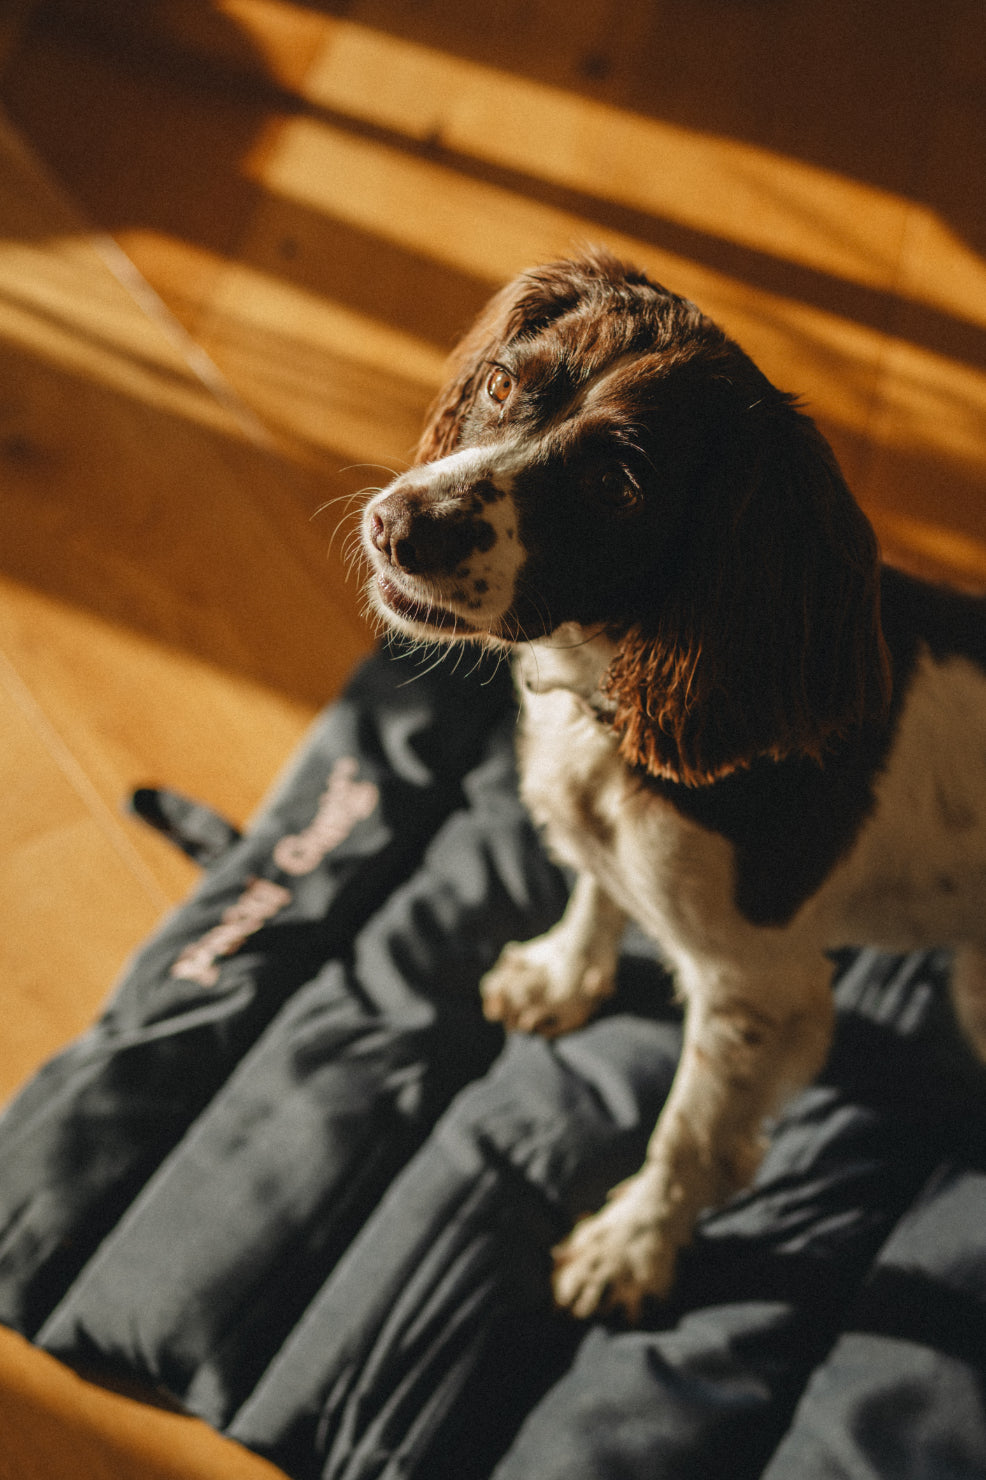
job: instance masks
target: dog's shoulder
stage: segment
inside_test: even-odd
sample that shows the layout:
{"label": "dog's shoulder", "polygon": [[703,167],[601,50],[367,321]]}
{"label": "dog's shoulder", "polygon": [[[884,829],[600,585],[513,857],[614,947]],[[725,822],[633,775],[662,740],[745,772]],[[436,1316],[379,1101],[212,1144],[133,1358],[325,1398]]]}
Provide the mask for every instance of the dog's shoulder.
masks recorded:
{"label": "dog's shoulder", "polygon": [[[889,568],[882,575],[883,624],[893,672],[892,702],[886,722],[864,726],[832,743],[822,761],[809,757],[757,758],[748,766],[706,785],[685,785],[623,765],[608,719],[604,677],[616,645],[573,629],[522,653],[516,666],[525,715],[521,746],[525,796],[541,821],[563,814],[571,827],[597,825],[604,809],[613,829],[621,826],[620,810],[630,797],[652,796],[670,827],[675,816],[726,840],[733,854],[734,906],[751,925],[786,926],[853,849],[865,826],[895,842],[908,806],[929,828],[945,807],[943,787],[934,779],[943,768],[965,774],[964,750],[980,734],[986,768],[986,601],[922,582]],[[959,812],[955,782],[947,790],[952,812]]]}
{"label": "dog's shoulder", "polygon": [[709,786],[687,787],[648,777],[648,785],[687,816],[725,837],[735,850],[735,904],[750,923],[784,926],[824,883],[838,863],[849,856],[865,825],[873,819],[873,831],[893,842],[907,807],[930,828],[945,805],[937,775],[943,769],[960,773],[969,768],[962,757],[986,737],[986,600],[922,581],[888,566],[881,573],[882,624],[891,662],[894,689],[886,721],[862,727],[832,744],[821,762],[796,756],[777,762],[766,756]]}

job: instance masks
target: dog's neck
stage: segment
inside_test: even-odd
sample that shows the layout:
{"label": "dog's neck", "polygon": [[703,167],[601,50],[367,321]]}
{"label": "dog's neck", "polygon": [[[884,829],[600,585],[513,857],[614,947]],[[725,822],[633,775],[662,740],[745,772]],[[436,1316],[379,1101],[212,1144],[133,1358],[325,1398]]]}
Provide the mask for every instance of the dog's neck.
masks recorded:
{"label": "dog's neck", "polygon": [[519,686],[533,696],[559,690],[571,692],[598,716],[605,717],[613,712],[614,704],[604,691],[605,674],[617,651],[617,645],[597,628],[585,628],[576,623],[564,623],[545,638],[518,646],[514,662]]}

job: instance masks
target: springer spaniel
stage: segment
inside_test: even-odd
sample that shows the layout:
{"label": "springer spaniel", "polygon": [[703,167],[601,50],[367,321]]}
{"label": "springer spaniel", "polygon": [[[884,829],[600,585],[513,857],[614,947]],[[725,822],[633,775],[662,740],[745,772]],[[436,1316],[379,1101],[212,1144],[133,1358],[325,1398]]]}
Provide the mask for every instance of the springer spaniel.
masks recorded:
{"label": "springer spaniel", "polygon": [[542,938],[508,946],[481,986],[487,1015],[517,1030],[557,1034],[582,1023],[612,988],[619,940],[630,915],[658,942],[687,1010],[682,1059],[642,1167],[556,1249],[555,1297],[578,1315],[665,1294],[699,1212],[749,1182],[761,1156],[763,1121],[824,1065],[832,1029],[830,949],[865,942],[895,949],[954,946],[955,1011],[980,1059],[986,1059],[986,603],[935,588],[880,565],[874,537],[816,426],[695,306],[600,252],[526,272],[496,296],[457,350],[411,469],[366,502],[361,528],[374,608],[396,629],[422,641],[473,642],[514,650],[524,718],[520,746],[523,797],[557,855],[578,873],[563,920]]}

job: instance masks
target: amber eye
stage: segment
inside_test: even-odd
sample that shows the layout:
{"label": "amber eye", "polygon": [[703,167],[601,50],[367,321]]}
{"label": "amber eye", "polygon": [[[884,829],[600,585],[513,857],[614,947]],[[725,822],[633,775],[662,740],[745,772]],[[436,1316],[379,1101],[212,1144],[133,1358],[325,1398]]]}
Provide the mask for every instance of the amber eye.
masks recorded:
{"label": "amber eye", "polygon": [[511,376],[500,367],[495,367],[490,374],[486,383],[486,391],[491,400],[500,405],[504,404],[512,391],[514,382]]}

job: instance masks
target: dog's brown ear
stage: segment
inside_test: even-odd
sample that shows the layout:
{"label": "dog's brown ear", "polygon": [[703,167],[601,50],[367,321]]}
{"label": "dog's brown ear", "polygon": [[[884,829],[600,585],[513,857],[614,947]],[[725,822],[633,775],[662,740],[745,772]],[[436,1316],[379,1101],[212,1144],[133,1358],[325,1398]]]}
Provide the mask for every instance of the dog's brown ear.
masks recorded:
{"label": "dog's brown ear", "polygon": [[758,756],[806,755],[821,761],[834,738],[886,715],[890,691],[889,665],[880,625],[878,551],[872,528],[847,488],[830,449],[810,419],[780,398],[756,436],[725,452],[716,471],[707,472],[685,524],[691,531],[677,543],[655,593],[653,615],[629,631],[607,677],[623,757],[657,776],[699,786],[748,765]]}

